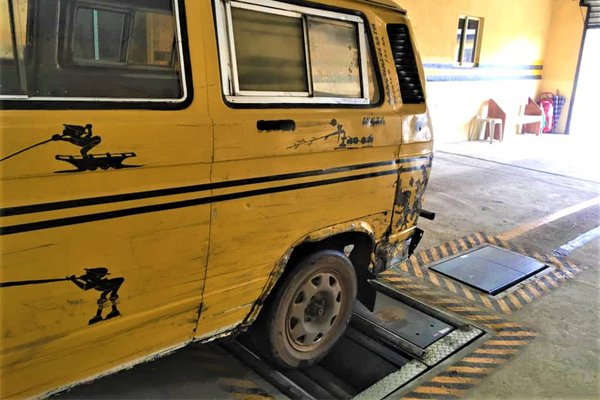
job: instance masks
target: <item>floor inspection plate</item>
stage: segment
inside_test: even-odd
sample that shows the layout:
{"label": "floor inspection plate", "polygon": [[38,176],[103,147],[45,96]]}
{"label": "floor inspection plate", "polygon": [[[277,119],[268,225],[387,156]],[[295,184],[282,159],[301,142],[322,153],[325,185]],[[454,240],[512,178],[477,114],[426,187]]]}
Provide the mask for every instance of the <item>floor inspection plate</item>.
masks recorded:
{"label": "floor inspection plate", "polygon": [[430,269],[494,296],[549,267],[533,258],[493,246],[485,246],[434,265]]}

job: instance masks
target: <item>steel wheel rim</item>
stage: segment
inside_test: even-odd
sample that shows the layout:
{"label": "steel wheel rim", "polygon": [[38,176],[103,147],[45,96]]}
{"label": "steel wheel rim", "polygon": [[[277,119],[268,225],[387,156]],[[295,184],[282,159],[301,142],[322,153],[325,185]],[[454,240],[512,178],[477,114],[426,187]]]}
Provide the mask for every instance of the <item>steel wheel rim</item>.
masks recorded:
{"label": "steel wheel rim", "polygon": [[302,282],[292,297],[285,320],[287,338],[292,347],[297,351],[306,352],[314,350],[326,339],[338,320],[339,315],[342,310],[343,290],[338,274],[330,270],[315,272]]}

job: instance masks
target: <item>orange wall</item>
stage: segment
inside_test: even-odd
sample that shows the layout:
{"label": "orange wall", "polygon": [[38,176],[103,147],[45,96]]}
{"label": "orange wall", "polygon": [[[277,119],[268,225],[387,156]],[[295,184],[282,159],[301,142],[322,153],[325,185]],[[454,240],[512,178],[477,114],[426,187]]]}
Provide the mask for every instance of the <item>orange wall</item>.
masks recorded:
{"label": "orange wall", "polygon": [[577,66],[578,62],[585,17],[588,8],[581,8],[578,1],[566,0],[552,0],[552,13],[550,25],[552,28],[547,36],[546,49],[544,60],[544,74],[540,89],[543,92],[553,92],[560,91],[560,94],[565,95],[567,101],[564,108],[556,131],[562,133],[566,130],[567,115],[571,100]]}
{"label": "orange wall", "polygon": [[431,0],[397,0],[408,12],[418,39],[420,48],[426,62],[435,61],[453,62],[455,53],[458,16],[467,15],[485,18],[481,55],[481,63],[517,64],[533,64],[543,59],[551,12],[551,0],[453,0],[449,1]]}
{"label": "orange wall", "polygon": [[[578,53],[581,36],[581,14],[576,22],[574,18],[575,12],[579,13],[578,1],[568,0],[445,0],[395,0],[409,12],[428,79],[427,88],[429,105],[433,120],[437,144],[467,140],[474,117],[480,113],[483,106],[490,97],[496,100],[508,115],[505,136],[508,140],[517,130],[514,119],[529,96],[536,99],[541,91],[551,87],[553,92],[558,88],[569,97],[574,78],[577,54],[573,57],[563,46]],[[480,68],[462,68],[455,66],[457,18],[462,15],[484,18],[481,41]],[[565,63],[561,54],[566,54],[570,61]]]}

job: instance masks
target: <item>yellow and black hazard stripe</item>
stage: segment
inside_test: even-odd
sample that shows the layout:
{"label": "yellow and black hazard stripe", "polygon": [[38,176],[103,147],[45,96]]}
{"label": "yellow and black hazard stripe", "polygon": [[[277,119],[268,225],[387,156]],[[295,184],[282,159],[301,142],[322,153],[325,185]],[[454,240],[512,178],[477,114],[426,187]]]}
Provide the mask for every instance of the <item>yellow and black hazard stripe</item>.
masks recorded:
{"label": "yellow and black hazard stripe", "polygon": [[420,384],[404,395],[403,399],[448,399],[461,397],[465,391],[476,385],[484,378],[506,363],[534,339],[538,335],[535,331],[514,322],[508,321],[497,310],[484,307],[480,304],[470,304],[457,292],[451,294],[436,287],[424,284],[424,279],[414,275],[410,276],[390,273],[380,275],[380,280],[397,290],[410,295],[426,303],[458,315],[465,320],[494,332],[494,336],[487,340],[470,354],[451,365],[428,381]]}
{"label": "yellow and black hazard stripe", "polygon": [[536,332],[513,323],[491,320],[483,325],[500,327],[496,336],[488,340],[470,354],[450,366],[426,382],[420,384],[402,397],[404,399],[444,399],[461,397],[466,391],[475,386],[483,379],[508,362],[536,337]]}
{"label": "yellow and black hazard stripe", "polygon": [[[494,311],[506,314],[511,314],[540,298],[580,272],[579,268],[568,261],[558,258],[551,254],[546,256],[536,252],[531,252],[509,241],[500,239],[481,232],[478,232],[458,239],[452,240],[432,248],[420,251],[395,267],[399,274],[394,274],[393,270],[385,271],[384,275],[392,279],[401,279],[405,275],[417,277],[422,283],[414,282],[413,285],[423,285],[423,282],[444,290]],[[555,268],[549,272],[518,286],[516,290],[510,292],[501,298],[496,298],[480,292],[431,270],[427,266],[443,259],[453,257],[470,250],[488,244],[526,255]]]}
{"label": "yellow and black hazard stripe", "polygon": [[447,368],[428,381],[414,388],[401,398],[406,399],[438,399],[459,398],[468,390],[475,386],[483,379],[492,373],[499,367],[505,364],[518,353],[536,336],[535,332],[517,325],[508,323],[495,323],[495,325],[506,325],[497,332],[497,336],[489,340],[470,354]]}

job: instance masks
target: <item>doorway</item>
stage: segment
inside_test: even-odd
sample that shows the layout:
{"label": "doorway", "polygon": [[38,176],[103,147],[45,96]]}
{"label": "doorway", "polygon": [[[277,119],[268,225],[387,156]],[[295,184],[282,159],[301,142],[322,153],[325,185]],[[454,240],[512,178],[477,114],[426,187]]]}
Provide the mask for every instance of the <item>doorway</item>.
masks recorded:
{"label": "doorway", "polygon": [[573,107],[569,124],[569,133],[578,139],[578,141],[586,141],[596,143],[600,143],[598,132],[592,128],[599,122],[598,115],[598,103],[600,95],[600,58],[600,28],[587,28],[584,40],[582,55],[579,70],[579,75],[576,85],[576,89]]}

